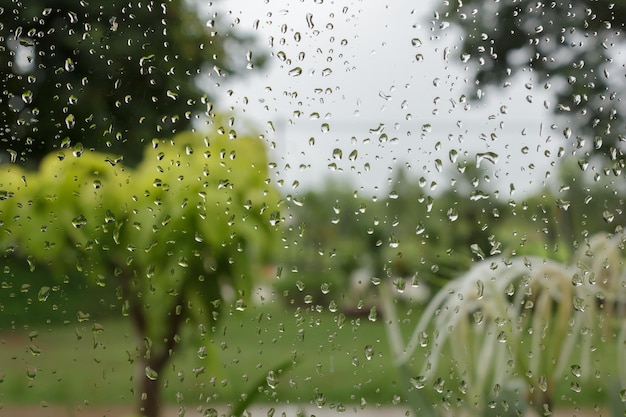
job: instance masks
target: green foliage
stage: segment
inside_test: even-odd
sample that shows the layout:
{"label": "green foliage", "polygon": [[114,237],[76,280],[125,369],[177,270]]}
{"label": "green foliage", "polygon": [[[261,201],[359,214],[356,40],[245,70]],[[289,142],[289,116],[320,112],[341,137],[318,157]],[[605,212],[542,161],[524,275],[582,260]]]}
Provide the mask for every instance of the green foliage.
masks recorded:
{"label": "green foliage", "polygon": [[27,172],[14,165],[2,167],[2,248],[7,252],[49,267],[60,277],[77,270],[99,285],[119,285],[118,280],[133,280],[133,293],[142,298],[142,304],[152,305],[152,309],[165,308],[182,292],[202,294],[205,300],[219,299],[217,279],[227,275],[240,295],[248,294],[252,279],[247,272],[251,261],[269,253],[268,239],[274,228],[269,219],[280,218],[276,209],[279,197],[276,191],[266,184],[267,168],[263,143],[258,139],[244,138],[232,140],[220,134],[210,138],[186,132],[169,141],[157,142],[146,151],[143,162],[135,170],[122,166],[113,156],[87,151],[79,157],[60,158],[52,153],[43,160],[38,172]]}
{"label": "green foliage", "polygon": [[[125,167],[114,156],[88,151],[76,156],[47,155],[37,172],[27,172],[15,165],[3,166],[0,175],[0,245],[6,257],[21,259],[29,264],[31,271],[41,268],[52,273],[61,282],[77,272],[95,285],[119,288],[123,314],[131,317],[138,335],[145,343],[142,355],[148,371],[160,372],[178,343],[181,324],[190,318],[211,331],[224,300],[222,288],[226,284],[234,289],[236,308],[244,308],[252,287],[252,266],[269,256],[276,241],[276,229],[281,220],[279,211],[280,195],[269,183],[264,145],[262,140],[242,137],[235,140],[217,132],[209,134],[183,133],[167,141],[154,141],[152,147],[146,150],[143,161],[136,169]],[[149,392],[150,402],[158,395]]]}
{"label": "green foliage", "polygon": [[[207,19],[212,25],[207,25],[191,2],[180,0],[155,3],[138,1],[110,2],[91,2],[31,0],[27,1],[10,0],[0,11],[2,30],[0,37],[0,111],[3,135],[1,148],[13,150],[13,158],[19,162],[36,163],[49,151],[64,148],[83,148],[124,154],[126,163],[135,164],[141,157],[143,143],[190,128],[196,113],[211,113],[212,95],[200,88],[196,78],[202,71],[221,78],[239,73],[245,66],[238,62],[237,55],[244,63],[246,51],[255,49],[253,40],[234,31],[226,23]],[[249,65],[261,66],[263,59],[259,52]]]}

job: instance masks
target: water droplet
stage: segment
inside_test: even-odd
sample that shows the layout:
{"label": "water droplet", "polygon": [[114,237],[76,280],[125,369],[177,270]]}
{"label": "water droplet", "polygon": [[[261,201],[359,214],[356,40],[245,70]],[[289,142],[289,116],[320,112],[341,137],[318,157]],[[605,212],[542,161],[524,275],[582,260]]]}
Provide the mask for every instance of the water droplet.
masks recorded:
{"label": "water droplet", "polygon": [[238,311],[245,311],[247,307],[247,304],[245,300],[241,299],[237,299],[235,303],[235,309]]}
{"label": "water droplet", "polygon": [[399,293],[403,293],[405,291],[406,287],[406,283],[405,279],[401,278],[395,278],[393,282],[393,284],[395,288]]}
{"label": "water droplet", "polygon": [[70,22],[73,24],[78,23],[79,20],[77,12],[71,11],[67,13],[70,19]]}
{"label": "water droplet", "polygon": [[279,382],[279,380],[273,370],[272,370],[270,371],[269,371],[266,377],[266,381],[269,388],[275,390]]}
{"label": "water droplet", "polygon": [[572,132],[571,128],[567,127],[563,130],[563,134],[566,139],[569,139],[571,136]]}
{"label": "water droplet", "polygon": [[68,114],[65,119],[65,123],[68,129],[72,129],[75,125],[75,116],[72,114]]}
{"label": "water droplet", "polygon": [[483,153],[477,153],[476,156],[476,167],[479,168],[482,161],[485,160],[495,165],[497,163],[498,159],[498,154],[497,154],[493,152],[485,152]]}
{"label": "water droplet", "polygon": [[483,312],[479,310],[478,310],[472,314],[475,322],[478,324],[482,323],[484,316]]}
{"label": "water droplet", "polygon": [[51,289],[51,288],[47,286],[42,286],[44,287],[41,287],[38,293],[38,299],[40,302],[44,302],[48,299]]}
{"label": "water droplet", "polygon": [[[35,270],[36,266],[36,264],[34,259],[31,254],[27,256],[27,261],[29,268],[30,272],[32,272]],[[22,287],[22,289],[26,288],[27,290],[30,286],[30,284],[24,284]]]}
{"label": "water droplet", "polygon": [[422,42],[419,38],[412,38],[411,41],[411,45],[414,47],[418,47],[422,46],[423,43]]}
{"label": "water droplet", "polygon": [[584,300],[584,299],[578,296],[574,295],[573,298],[573,306],[575,310],[580,312],[584,312],[586,307]]}
{"label": "water droplet", "polygon": [[343,328],[345,324],[346,318],[345,314],[341,313],[339,313],[339,315],[337,317],[337,325],[339,329],[341,329]]}
{"label": "water droplet", "polygon": [[434,382],[433,387],[433,389],[438,393],[443,393],[444,389],[445,382],[446,381],[441,378],[439,378]]}
{"label": "water droplet", "polygon": [[71,72],[74,71],[75,67],[75,65],[72,59],[70,58],[68,58],[65,60],[64,67],[67,72]]}
{"label": "water droplet", "polygon": [[571,373],[576,377],[580,377],[582,373],[580,365],[575,364],[571,366]]}
{"label": "water droplet", "polygon": [[377,319],[378,313],[377,315],[377,310],[376,306],[373,306],[370,310],[368,317],[368,320],[372,322],[375,322]]}
{"label": "water droplet", "polygon": [[447,215],[448,219],[452,222],[456,221],[458,218],[459,217],[458,212],[455,208],[450,208],[449,210],[448,208]]}
{"label": "water droplet", "polygon": [[148,379],[155,381],[158,379],[158,373],[150,367],[148,366],[146,366],[145,370],[145,374]]}
{"label": "water droplet", "polygon": [[391,95],[384,92],[385,91],[380,90],[378,94],[379,96],[380,97],[386,101],[390,101],[392,98],[392,96]]}
{"label": "water droplet", "polygon": [[32,103],[33,98],[33,94],[31,90],[27,90],[22,93],[22,99],[24,102],[24,103],[28,104]]}
{"label": "water droplet", "polygon": [[484,260],[485,258],[485,254],[481,248],[476,244],[475,243],[470,245],[470,249],[472,253],[478,257],[479,259]]}
{"label": "water droplet", "polygon": [[484,283],[481,281],[483,280],[477,280],[476,284],[477,288],[477,299],[482,299],[484,295]]}
{"label": "water droplet", "polygon": [[38,369],[36,367],[32,366],[28,366],[26,369],[26,372],[28,379],[32,380],[36,378],[38,373]]}
{"label": "water droplet", "polygon": [[426,379],[424,376],[418,376],[416,377],[411,377],[409,381],[414,388],[416,389],[420,389],[424,388]]}
{"label": "water droplet", "polygon": [[464,380],[462,380],[459,384],[459,391],[463,394],[467,394],[468,389],[468,385],[466,381]]}
{"label": "water droplet", "polygon": [[82,323],[88,321],[89,321],[90,317],[90,315],[91,314],[80,311],[78,311],[77,314],[77,318],[78,322]]}
{"label": "water droplet", "polygon": [[556,203],[557,207],[563,210],[568,210],[571,204],[571,202],[566,200],[558,199],[557,198]]}
{"label": "water droplet", "polygon": [[87,224],[87,220],[84,215],[83,216],[82,214],[72,219],[72,223],[73,227],[78,229],[83,227]]}
{"label": "water droplet", "polygon": [[318,408],[322,408],[325,405],[326,401],[324,394],[320,393],[319,392],[316,396],[315,403]]}
{"label": "water droplet", "polygon": [[429,334],[424,331],[423,331],[418,334],[418,343],[420,347],[427,347],[429,342]]}
{"label": "water droplet", "polygon": [[474,190],[470,195],[470,200],[473,201],[481,200],[485,199],[489,199],[489,194],[481,190]]}
{"label": "water droplet", "polygon": [[197,354],[198,358],[203,359],[205,359],[208,355],[206,346],[200,346],[199,350],[198,348]]}
{"label": "water droplet", "polygon": [[84,151],[84,147],[82,143],[80,142],[79,142],[73,147],[72,154],[76,157],[81,157]]}
{"label": "water droplet", "polygon": [[41,349],[37,346],[33,344],[31,344],[28,349],[32,356],[39,356],[41,353]]}
{"label": "water droplet", "polygon": [[313,15],[312,13],[307,13],[306,15],[306,19],[307,25],[309,29],[313,29],[314,28]]}
{"label": "water droplet", "polygon": [[371,345],[367,345],[364,350],[364,353],[365,357],[368,361],[372,359],[373,357],[375,352],[373,346]]}
{"label": "water droplet", "polygon": [[335,148],[332,153],[333,160],[334,159],[339,160],[343,159],[342,158],[343,153],[341,149],[337,148]]}
{"label": "water droplet", "polygon": [[290,70],[289,69],[288,75],[294,77],[299,76],[301,75],[303,71],[301,67],[295,67]]}

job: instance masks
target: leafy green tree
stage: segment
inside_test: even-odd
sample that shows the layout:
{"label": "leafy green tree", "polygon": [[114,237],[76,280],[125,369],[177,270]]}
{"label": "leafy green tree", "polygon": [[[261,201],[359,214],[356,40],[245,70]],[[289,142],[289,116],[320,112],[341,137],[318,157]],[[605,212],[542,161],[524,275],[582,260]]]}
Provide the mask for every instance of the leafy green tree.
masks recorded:
{"label": "leafy green tree", "polygon": [[180,342],[182,325],[190,320],[211,331],[225,303],[222,288],[226,284],[235,290],[234,308],[243,309],[252,287],[252,266],[268,255],[273,247],[276,228],[280,221],[278,192],[269,184],[264,145],[259,139],[245,138],[229,139],[226,134],[208,134],[183,133],[168,141],[159,141],[146,150],[143,161],[136,169],[125,167],[111,155],[88,151],[79,156],[51,154],[43,160],[38,171],[28,172],[15,165],[4,165],[0,175],[0,246],[7,254],[50,269],[60,279],[73,271],[79,271],[97,285],[118,287],[124,315],[132,320],[141,345],[139,361],[142,376],[139,380],[139,411],[142,416],[155,417],[159,414],[161,374]]}
{"label": "leafy green tree", "polygon": [[126,164],[136,164],[141,157],[141,143],[149,143],[154,137],[165,137],[188,128],[199,113],[211,113],[213,97],[200,87],[198,77],[202,74],[207,86],[211,76],[218,80],[264,62],[261,54],[246,54],[255,49],[253,40],[235,32],[213,16],[205,21],[199,17],[196,4],[183,0],[162,2],[146,1],[103,2],[63,0],[11,0],[0,8],[0,127],[0,149],[9,151],[13,160],[34,165],[48,152],[64,148],[92,149],[124,155]]}
{"label": "leafy green tree", "polygon": [[474,0],[446,2],[437,12],[441,27],[446,28],[450,23],[462,31],[463,41],[457,59],[476,66],[472,85],[475,92],[491,87],[501,88],[510,84],[518,73],[529,71],[533,79],[528,89],[547,89],[553,91],[555,101],[547,107],[567,121],[563,133],[576,149],[587,144],[584,149],[604,157],[618,176],[625,165],[624,148],[626,129],[626,109],[619,99],[623,94],[623,70],[618,58],[624,45],[624,28],[626,24],[626,4],[622,2],[587,0],[578,0],[563,2],[540,2],[525,0],[515,2]]}

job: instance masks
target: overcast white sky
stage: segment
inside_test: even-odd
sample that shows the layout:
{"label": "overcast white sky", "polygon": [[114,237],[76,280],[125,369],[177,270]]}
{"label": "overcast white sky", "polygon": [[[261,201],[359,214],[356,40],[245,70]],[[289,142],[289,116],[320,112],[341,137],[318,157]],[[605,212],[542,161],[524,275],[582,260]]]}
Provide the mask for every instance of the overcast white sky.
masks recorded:
{"label": "overcast white sky", "polygon": [[[510,87],[487,91],[480,101],[462,103],[472,72],[460,60],[460,33],[439,27],[446,19],[433,19],[436,1],[419,2],[407,0],[382,1],[276,0],[258,1],[224,0],[219,7],[239,29],[255,33],[260,42],[272,55],[266,70],[221,85],[221,107],[232,107],[256,124],[276,146],[277,178],[284,180],[284,188],[290,191],[295,180],[301,189],[323,183],[327,178],[351,182],[355,187],[381,194],[389,190],[389,180],[400,166],[408,167],[409,175],[443,183],[450,181],[446,175],[454,169],[450,151],[459,155],[492,152],[499,154],[496,164],[483,161],[502,196],[508,198],[511,182],[519,193],[540,186],[561,143],[558,130],[551,131],[539,86],[530,91],[523,86],[532,79],[514,78]],[[442,161],[440,173],[436,161]]]}

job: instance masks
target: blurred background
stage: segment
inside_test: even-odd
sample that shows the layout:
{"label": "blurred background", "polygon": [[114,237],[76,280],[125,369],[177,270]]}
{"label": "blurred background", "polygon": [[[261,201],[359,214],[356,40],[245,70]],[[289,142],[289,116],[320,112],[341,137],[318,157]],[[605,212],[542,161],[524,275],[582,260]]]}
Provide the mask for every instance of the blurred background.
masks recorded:
{"label": "blurred background", "polygon": [[381,406],[416,415],[521,415],[529,410],[624,414],[626,375],[614,366],[626,357],[624,235],[624,106],[622,102],[624,4],[579,0],[564,3],[467,1],[463,2],[269,1],[255,2],[133,1],[122,3],[11,0],[0,8],[0,249],[0,343],[7,352],[0,361],[0,401],[13,415],[62,409],[67,415],[119,405],[109,414],[164,415],[185,413],[242,415],[254,403],[266,404],[268,416],[284,404],[297,404],[300,412],[374,411]]}

